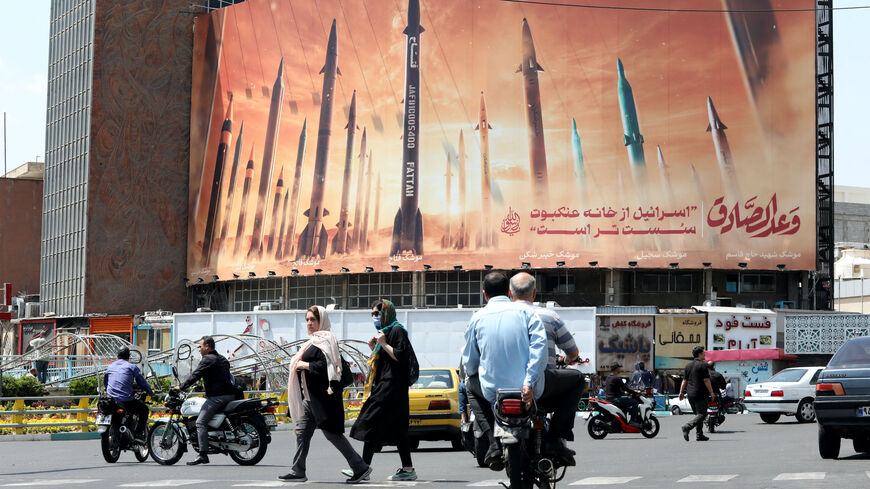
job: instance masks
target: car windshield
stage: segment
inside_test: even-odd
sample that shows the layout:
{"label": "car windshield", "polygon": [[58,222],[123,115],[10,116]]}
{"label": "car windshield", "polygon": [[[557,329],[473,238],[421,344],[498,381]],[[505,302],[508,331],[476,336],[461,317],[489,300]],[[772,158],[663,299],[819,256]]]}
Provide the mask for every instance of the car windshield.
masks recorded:
{"label": "car windshield", "polygon": [[847,368],[870,367],[870,337],[863,337],[850,340],[843,345],[832,358],[828,365],[829,368]]}
{"label": "car windshield", "polygon": [[452,377],[448,369],[421,369],[419,375],[417,382],[412,385],[410,389],[451,389],[454,387]]}
{"label": "car windshield", "polygon": [[778,373],[766,381],[769,382],[798,382],[804,375],[808,371],[805,369],[787,369]]}

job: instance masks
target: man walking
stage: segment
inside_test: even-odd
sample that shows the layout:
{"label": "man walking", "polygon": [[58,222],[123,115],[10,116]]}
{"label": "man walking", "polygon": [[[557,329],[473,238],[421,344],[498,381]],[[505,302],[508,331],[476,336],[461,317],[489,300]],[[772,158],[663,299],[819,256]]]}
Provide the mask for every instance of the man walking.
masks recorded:
{"label": "man walking", "polygon": [[689,442],[689,434],[692,428],[696,428],[696,441],[708,441],[710,439],[703,434],[703,426],[707,413],[707,408],[710,397],[715,398],[716,394],[712,386],[707,364],[705,362],[705,349],[701,346],[697,346],[692,349],[693,360],[685,367],[684,376],[680,389],[679,397],[681,401],[687,396],[691,406],[696,415],[690,422],[682,427],[683,438]]}

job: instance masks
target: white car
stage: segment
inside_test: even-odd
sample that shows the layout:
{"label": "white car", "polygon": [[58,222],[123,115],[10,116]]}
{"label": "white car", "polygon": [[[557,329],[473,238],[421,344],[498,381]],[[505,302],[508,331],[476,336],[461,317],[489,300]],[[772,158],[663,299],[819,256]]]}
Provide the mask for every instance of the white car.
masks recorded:
{"label": "white car", "polygon": [[744,403],[747,409],[760,414],[762,420],[767,423],[774,423],[783,415],[794,415],[799,423],[813,422],[815,418],[814,404],[816,383],[820,373],[826,367],[800,367],[784,369],[763,383],[751,384],[746,387]]}
{"label": "white car", "polygon": [[682,401],[678,397],[674,397],[668,400],[668,404],[670,412],[674,415],[689,414],[693,414],[694,412],[687,397],[684,397]]}

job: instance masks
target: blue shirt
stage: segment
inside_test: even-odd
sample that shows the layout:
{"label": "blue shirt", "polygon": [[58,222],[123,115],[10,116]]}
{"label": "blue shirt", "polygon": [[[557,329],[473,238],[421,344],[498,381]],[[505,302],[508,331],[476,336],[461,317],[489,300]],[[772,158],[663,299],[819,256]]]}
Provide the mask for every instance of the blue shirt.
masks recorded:
{"label": "blue shirt", "polygon": [[546,331],[548,355],[547,369],[555,369],[557,360],[556,347],[558,347],[569,356],[573,353],[579,353],[574,339],[564,322],[556,312],[550,309],[535,306],[531,303],[527,301],[517,301],[532,307],[538,315],[544,325]]}
{"label": "blue shirt", "polygon": [[118,401],[128,401],[133,399],[133,390],[134,384],[137,384],[150,395],[154,395],[137,366],[125,360],[119,359],[109,366],[104,377],[104,384],[107,388],[106,392],[112,398]]}
{"label": "blue shirt", "polygon": [[473,315],[465,334],[466,344],[463,354],[463,361],[467,376],[478,375],[483,394],[489,402],[495,403],[497,389],[520,389],[525,386],[532,387],[536,399],[540,397],[544,389],[544,379],[543,375],[547,362],[547,338],[545,329],[541,320],[532,308],[522,303],[513,303],[507,296],[498,296],[490,299],[486,306]]}

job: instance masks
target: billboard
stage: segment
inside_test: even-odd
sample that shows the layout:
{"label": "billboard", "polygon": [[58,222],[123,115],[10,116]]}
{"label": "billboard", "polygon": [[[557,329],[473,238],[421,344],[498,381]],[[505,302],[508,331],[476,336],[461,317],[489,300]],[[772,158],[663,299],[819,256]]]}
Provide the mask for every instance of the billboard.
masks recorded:
{"label": "billboard", "polygon": [[655,369],[682,369],[692,358],[692,349],[697,346],[707,347],[706,330],[706,317],[702,314],[690,314],[688,315],[656,315],[655,320]]}
{"label": "billboard", "polygon": [[576,266],[627,267],[631,261],[640,267],[736,267],[810,269],[815,267],[815,19],[811,0],[670,0],[668,13],[630,10],[647,4],[640,0],[614,0],[621,10],[483,0],[471,4],[462,0],[341,3],[337,0],[249,1],[215,11],[197,20],[192,100],[188,251],[188,275],[192,280],[254,275],[375,270],[471,267],[518,268],[524,261],[532,267]]}
{"label": "billboard", "polygon": [[737,350],[760,349],[777,349],[778,324],[776,311],[764,309],[734,308],[697,306],[694,308],[707,314],[707,350]]}
{"label": "billboard", "polygon": [[597,315],[596,319],[597,323],[597,359],[598,371],[609,372],[612,363],[618,363],[627,371],[632,371],[637,362],[642,361],[647,366],[651,366],[654,353],[654,316]]}

